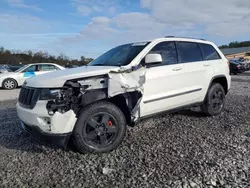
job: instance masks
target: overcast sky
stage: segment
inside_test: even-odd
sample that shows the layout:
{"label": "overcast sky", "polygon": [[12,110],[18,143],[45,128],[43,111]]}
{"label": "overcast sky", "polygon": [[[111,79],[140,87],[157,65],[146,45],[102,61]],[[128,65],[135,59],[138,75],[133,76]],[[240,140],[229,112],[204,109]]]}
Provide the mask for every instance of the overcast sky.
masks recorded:
{"label": "overcast sky", "polygon": [[30,50],[37,51],[42,50],[54,55],[64,53],[72,58],[79,58],[83,55],[86,57],[96,57],[113,47],[120,44],[137,41],[143,41],[158,37],[162,37],[170,35],[203,38],[214,41],[217,45],[226,44],[232,41],[250,40],[250,0],[0,0],[0,46],[13,50]]}

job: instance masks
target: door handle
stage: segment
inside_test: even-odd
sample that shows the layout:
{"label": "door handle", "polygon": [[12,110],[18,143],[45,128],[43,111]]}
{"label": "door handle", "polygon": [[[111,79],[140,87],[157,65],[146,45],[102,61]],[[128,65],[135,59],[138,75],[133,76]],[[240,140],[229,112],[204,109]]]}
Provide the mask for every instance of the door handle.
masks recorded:
{"label": "door handle", "polygon": [[209,64],[203,64],[203,66],[207,67],[211,65]]}
{"label": "door handle", "polygon": [[171,70],[175,71],[179,71],[183,69],[179,67],[180,68],[174,68]]}

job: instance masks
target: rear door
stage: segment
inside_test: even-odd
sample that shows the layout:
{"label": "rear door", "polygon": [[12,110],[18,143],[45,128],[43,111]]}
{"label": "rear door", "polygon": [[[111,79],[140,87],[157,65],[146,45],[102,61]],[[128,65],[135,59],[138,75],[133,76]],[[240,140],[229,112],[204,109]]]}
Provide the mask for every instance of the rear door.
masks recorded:
{"label": "rear door", "polygon": [[185,73],[187,78],[183,81],[186,83],[186,88],[189,93],[188,95],[183,96],[186,101],[190,104],[191,103],[201,102],[207,90],[207,85],[210,81],[213,73],[213,68],[210,63],[212,62],[203,61],[203,58],[202,51],[198,43],[194,42],[179,41],[178,43],[177,41],[177,46],[178,58],[179,62],[184,64]]}
{"label": "rear door", "polygon": [[38,65],[38,71],[39,69],[38,74],[42,74],[55,71],[59,69],[55,66],[51,64],[42,64]]}
{"label": "rear door", "polygon": [[166,42],[161,42],[157,44],[153,47],[149,53],[156,53],[161,54],[163,60],[162,64],[153,65],[147,66],[146,79],[144,86],[144,92],[141,104],[140,109],[141,116],[145,116],[175,108],[184,104],[185,103],[181,95],[185,90],[185,83],[184,81],[186,78],[184,70],[182,63],[178,63],[175,42],[171,41]]}

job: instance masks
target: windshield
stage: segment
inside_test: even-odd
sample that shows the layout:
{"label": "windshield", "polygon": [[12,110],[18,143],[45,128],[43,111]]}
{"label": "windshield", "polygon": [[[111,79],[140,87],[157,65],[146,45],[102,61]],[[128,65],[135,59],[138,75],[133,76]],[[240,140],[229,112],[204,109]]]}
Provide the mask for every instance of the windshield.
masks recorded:
{"label": "windshield", "polygon": [[250,53],[246,53],[245,56],[250,56]]}
{"label": "windshield", "polygon": [[240,62],[235,60],[231,60],[230,63],[235,64],[239,64]]}
{"label": "windshield", "polygon": [[91,66],[123,66],[128,65],[144,48],[150,43],[148,42],[142,42],[138,43],[132,43],[119,46],[112,49],[105,53],[89,64]]}
{"label": "windshield", "polygon": [[29,66],[30,65],[25,65],[21,67],[15,71],[13,72],[19,72]]}

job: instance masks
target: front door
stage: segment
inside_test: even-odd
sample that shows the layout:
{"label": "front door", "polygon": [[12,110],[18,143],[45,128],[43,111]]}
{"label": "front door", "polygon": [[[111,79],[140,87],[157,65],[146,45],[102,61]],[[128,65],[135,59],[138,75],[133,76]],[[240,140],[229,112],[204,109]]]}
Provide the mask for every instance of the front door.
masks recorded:
{"label": "front door", "polygon": [[149,115],[163,111],[169,110],[185,104],[185,101],[181,100],[185,90],[185,80],[186,78],[184,68],[182,63],[178,63],[178,61],[175,42],[169,41],[167,42],[162,42],[157,44],[153,47],[149,53],[156,53],[161,54],[163,60],[162,64],[154,66],[147,66],[146,81],[144,85],[144,92],[142,100],[140,107],[140,115],[141,117]]}
{"label": "front door", "polygon": [[38,71],[37,70],[37,65],[30,65],[30,66],[23,70],[20,74],[20,84],[22,85],[26,79],[30,78],[31,77],[36,76]]}

